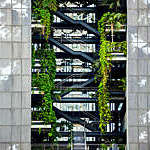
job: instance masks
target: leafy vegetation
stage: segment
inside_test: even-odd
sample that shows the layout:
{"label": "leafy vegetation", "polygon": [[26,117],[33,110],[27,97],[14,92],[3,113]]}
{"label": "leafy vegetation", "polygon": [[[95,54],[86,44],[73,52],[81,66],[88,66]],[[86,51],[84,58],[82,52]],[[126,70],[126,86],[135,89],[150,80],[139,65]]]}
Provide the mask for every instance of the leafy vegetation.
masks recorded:
{"label": "leafy vegetation", "polygon": [[114,11],[117,12],[121,5],[120,2],[120,0],[102,0],[102,3],[106,5],[109,5],[109,9],[112,10],[113,10],[113,13]]}
{"label": "leafy vegetation", "polygon": [[126,89],[126,78],[122,78],[121,81],[121,85],[118,87],[122,88],[122,89],[125,93]]}
{"label": "leafy vegetation", "polygon": [[[99,61],[100,65],[98,71],[98,78],[96,79],[99,84],[97,93],[98,99],[99,112],[100,120],[99,127],[102,133],[107,125],[111,119],[111,114],[108,103],[110,99],[110,95],[108,87],[108,80],[110,72],[111,66],[111,52],[123,52],[126,56],[127,52],[127,45],[126,41],[120,42],[108,41],[106,37],[107,36],[106,27],[108,25],[110,25],[110,31],[113,32],[114,28],[121,29],[126,22],[126,15],[119,13],[114,13],[106,12],[101,18],[98,22],[98,30],[100,34],[100,38]],[[33,48],[32,65],[33,67],[35,64],[35,59],[38,59],[41,67],[40,73],[32,74],[32,87],[37,87],[41,94],[43,95],[42,104],[39,108],[40,112],[38,116],[39,120],[43,120],[45,124],[52,124],[52,127],[48,135],[55,140],[57,136],[56,126],[57,126],[55,113],[53,109],[53,100],[55,96],[53,92],[55,88],[54,80],[56,73],[56,60],[55,62],[56,57],[54,51],[55,50],[50,49],[49,45],[45,43],[44,48],[39,48],[36,52]],[[56,0],[35,0],[33,7],[33,13],[36,19],[41,21],[40,22],[43,27],[43,33],[46,39],[46,41],[51,33],[51,25],[53,21],[53,17],[52,12],[58,11],[57,10],[58,5]],[[110,7],[119,6],[119,0],[114,3],[111,3]],[[68,142],[71,143],[72,139],[72,135],[71,134]],[[86,0],[84,5],[87,5]],[[71,133],[71,126],[69,130]]]}
{"label": "leafy vegetation", "polygon": [[58,5],[56,0],[34,0],[33,9],[33,13],[34,15],[36,20],[40,20],[41,25],[43,25],[43,34],[44,34],[46,39],[48,39],[48,38],[51,33],[51,25],[53,21],[53,17],[52,12],[58,11],[57,10],[57,6],[58,8],[57,4]]}
{"label": "leafy vegetation", "polygon": [[73,132],[72,134],[73,130],[73,124],[70,122],[67,123],[68,131],[70,134],[68,138],[68,148],[72,148],[71,147],[73,140]]}
{"label": "leafy vegetation", "polygon": [[106,38],[107,33],[106,30],[106,25],[110,25],[111,27],[111,32],[113,32],[114,27],[119,28],[123,27],[122,26],[126,21],[126,17],[124,14],[118,13],[112,13],[108,12],[104,14],[98,22],[98,30],[100,34],[100,40],[99,59],[99,63],[100,65],[98,71],[98,78],[101,78],[99,79],[95,79],[100,82],[99,83],[97,94],[98,98],[99,113],[100,119],[99,127],[102,133],[103,132],[105,131],[105,128],[110,121],[111,119],[111,112],[108,104],[110,99],[110,95],[109,90],[107,84],[111,66],[111,57],[112,57],[110,52],[119,51],[123,51],[126,55],[126,43],[125,41],[121,42],[108,41]]}
{"label": "leafy vegetation", "polygon": [[40,112],[37,117],[40,120],[44,121],[44,124],[52,124],[52,127],[49,133],[50,138],[51,137],[57,134],[53,134],[56,133],[56,118],[55,113],[53,109],[53,99],[55,95],[53,92],[55,87],[54,78],[55,80],[56,70],[56,63],[55,59],[56,57],[53,49],[49,49],[51,48],[48,46],[48,44],[43,45],[46,47],[42,48],[39,48],[36,52],[34,48],[33,47],[32,54],[32,66],[33,68],[35,64],[35,60],[38,60],[40,65],[40,72],[36,72],[35,74],[32,74],[32,87],[37,87],[41,95],[42,94],[43,96],[42,101],[42,105],[38,107]]}
{"label": "leafy vegetation", "polygon": [[[105,144],[101,144],[100,147],[101,150],[107,150],[108,148],[112,148],[112,144],[107,145]],[[125,150],[125,145],[121,144],[118,145],[118,150]]]}

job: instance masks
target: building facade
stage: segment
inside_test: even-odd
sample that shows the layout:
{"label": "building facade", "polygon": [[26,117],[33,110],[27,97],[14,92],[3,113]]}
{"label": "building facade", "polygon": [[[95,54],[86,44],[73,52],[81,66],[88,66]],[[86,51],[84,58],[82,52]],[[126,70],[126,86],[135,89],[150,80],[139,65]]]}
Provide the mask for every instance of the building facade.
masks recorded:
{"label": "building facade", "polygon": [[150,149],[149,120],[149,104],[150,100],[149,93],[150,95],[149,80],[149,56],[150,58],[149,51],[150,50],[149,43],[149,37],[150,27],[149,29],[150,22],[149,9],[150,3],[149,1],[139,0],[128,0],[127,12],[128,20],[128,40],[127,38],[128,44],[128,63],[127,76],[128,80],[127,85],[127,117],[127,131],[128,129],[127,139],[128,149],[133,150],[133,149],[146,150]]}
{"label": "building facade", "polygon": [[31,0],[1,0],[0,3],[0,94],[1,92],[0,101],[0,150],[30,150],[31,144],[30,146],[31,140],[31,64],[31,5]]}
{"label": "building facade", "polygon": [[[113,61],[112,76],[117,78],[125,77],[125,72],[127,77],[127,89],[126,94],[119,91],[111,91],[112,99],[110,103],[111,110],[114,115],[114,119],[107,128],[107,134],[101,135],[98,129],[98,109],[96,104],[96,100],[89,96],[95,92],[94,73],[92,66],[95,57],[93,54],[98,49],[99,37],[96,23],[100,16],[99,12],[104,13],[106,8],[101,7],[99,2],[95,5],[89,5],[85,8],[83,5],[71,4],[67,4],[68,8],[62,5],[60,9],[54,14],[53,36],[49,40],[56,53],[57,72],[56,77],[56,87],[60,90],[67,88],[74,89],[73,91],[66,92],[61,95],[61,102],[56,101],[54,104],[56,115],[59,121],[70,121],[73,125],[73,129],[72,133],[74,137],[73,146],[71,149],[88,149],[95,150],[99,147],[99,143],[103,143],[103,139],[111,137],[112,140],[117,139],[115,144],[127,144],[126,150],[150,150],[150,126],[149,122],[150,116],[149,110],[150,102],[150,71],[149,65],[150,49],[149,45],[150,39],[149,35],[150,25],[150,4],[149,0],[127,0],[127,40],[128,46],[127,65],[127,69],[125,70],[126,64],[126,58],[123,56],[119,57]],[[36,149],[43,142],[44,147],[50,147],[49,142],[50,140],[47,136],[47,131],[50,127],[45,128],[40,124],[32,125],[32,132],[31,131],[31,42],[36,46],[42,43],[38,42],[38,35],[34,35],[31,41],[31,0],[1,0],[0,3],[0,95],[0,150],[30,150],[32,142],[32,149]],[[61,147],[56,147],[60,149],[65,149],[68,141],[68,130],[65,126],[57,130],[63,135],[59,140]],[[36,102],[41,100],[40,94],[32,94],[32,111],[37,106]],[[38,134],[38,127],[43,127],[42,134]],[[124,33],[121,33],[125,38]],[[32,140],[31,139],[31,132],[32,134]]]}

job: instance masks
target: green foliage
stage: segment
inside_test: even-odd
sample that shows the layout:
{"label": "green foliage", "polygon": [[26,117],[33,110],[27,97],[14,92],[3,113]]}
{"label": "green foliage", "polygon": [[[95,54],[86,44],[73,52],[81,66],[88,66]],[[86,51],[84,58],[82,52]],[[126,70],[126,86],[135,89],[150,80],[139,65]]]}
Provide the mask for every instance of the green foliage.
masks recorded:
{"label": "green foliage", "polygon": [[51,26],[53,19],[53,17],[51,11],[55,11],[53,12],[57,11],[57,1],[55,0],[34,0],[33,9],[33,13],[37,20],[40,19],[41,26],[42,25],[44,26],[43,30],[43,34],[45,34],[45,38],[48,39],[49,34],[50,36],[51,30]]}
{"label": "green foliage", "polygon": [[[42,104],[39,108],[40,112],[37,116],[37,119],[44,121],[44,124],[51,124],[52,126],[50,131],[48,135],[52,138],[55,143],[57,136],[59,136],[56,130],[56,118],[55,113],[53,109],[53,102],[54,96],[56,99],[56,97],[60,99],[60,96],[57,95],[53,93],[53,92],[55,88],[55,84],[54,82],[56,74],[56,57],[53,49],[50,49],[48,43],[44,43],[44,49],[43,47],[38,49],[36,52],[34,48],[32,48],[32,68],[34,68],[36,59],[39,60],[40,68],[40,74],[38,71],[36,74],[32,74],[32,87],[37,87],[39,91],[43,96],[42,100]],[[34,0],[32,5],[33,9],[33,13],[32,13],[36,20],[40,20],[40,22],[43,27],[42,34],[44,34],[46,41],[51,33],[51,25],[53,21],[53,17],[52,13],[56,11],[57,11],[57,9],[58,5],[56,0]],[[39,129],[39,134],[41,133],[41,129]]]}
{"label": "green foliage", "polygon": [[67,122],[68,131],[70,134],[70,136],[68,138],[68,148],[70,148],[73,140],[73,133],[72,135],[73,128],[73,124],[71,122]]}
{"label": "green foliage", "polygon": [[118,87],[122,88],[122,89],[125,93],[126,89],[126,78],[122,78],[121,81],[122,84]]}
{"label": "green foliage", "polygon": [[98,22],[98,30],[100,33],[101,37],[104,36],[106,36],[106,32],[105,31],[106,25],[110,25],[112,24],[118,28],[119,28],[124,24],[126,23],[126,15],[124,14],[119,13],[115,13],[107,12],[108,13],[104,13],[100,20]]}
{"label": "green foliage", "polygon": [[125,150],[125,145],[119,145],[119,150]]}
{"label": "green foliage", "polygon": [[105,33],[106,27],[106,25],[110,25],[111,27],[111,32],[113,32],[112,29],[112,27],[117,29],[121,29],[126,22],[126,15],[124,14],[118,13],[114,13],[108,12],[104,14],[98,22],[98,30],[100,33],[100,41],[101,43],[104,42],[106,43],[107,52],[123,52],[126,56],[127,54],[127,43],[126,41],[120,42],[114,42],[108,41],[107,42],[106,37],[108,33],[106,31]]}
{"label": "green foliage", "polygon": [[111,119],[111,113],[108,105],[109,99],[109,95],[107,87],[107,83],[109,75],[108,76],[110,65],[111,67],[111,64],[108,59],[108,54],[106,50],[108,45],[108,43],[104,41],[100,41],[102,42],[101,45],[99,52],[99,57],[100,67],[98,71],[100,75],[101,79],[100,83],[99,84],[97,93],[98,97],[98,102],[99,110],[100,120],[99,127],[102,133],[103,131],[104,133],[104,129]]}
{"label": "green foliage", "polygon": [[120,0],[102,0],[102,3],[105,4],[109,5],[109,9],[111,9],[117,11],[118,9],[119,7],[120,9],[121,3],[120,5]]}
{"label": "green foliage", "polygon": [[67,130],[69,134],[68,138],[68,142],[67,149],[70,149],[71,147],[71,146],[73,139],[73,133],[72,135],[73,129],[73,124],[71,122],[65,121],[61,121],[60,126],[61,124],[61,128],[62,127],[66,126],[67,128]]}
{"label": "green foliage", "polygon": [[107,150],[107,145],[105,144],[101,144],[100,146],[101,150]]}
{"label": "green foliage", "polygon": [[[55,59],[56,57],[53,49],[49,49],[51,48],[47,44],[43,50],[43,48],[39,48],[35,53],[35,49],[33,47],[32,54],[32,67],[34,67],[35,63],[35,59],[39,60],[40,68],[41,68],[40,73],[38,71],[36,74],[32,74],[32,87],[37,87],[41,94],[43,95],[42,104],[39,108],[40,112],[37,118],[45,122],[43,123],[45,124],[50,124],[51,122],[52,126],[50,133],[49,131],[49,136],[55,135],[52,133],[56,132],[56,118],[55,113],[53,110],[53,102],[54,94],[53,92],[55,88],[55,84],[54,82],[56,74],[56,63]],[[39,134],[41,131],[42,130],[39,130]]]}
{"label": "green foliage", "polygon": [[119,150],[125,150],[125,147],[120,147]]}
{"label": "green foliage", "polygon": [[[111,111],[110,111],[108,103],[109,103],[110,95],[109,93],[107,84],[111,66],[111,55],[110,53],[115,51],[117,48],[117,52],[120,51],[126,52],[126,43],[125,41],[118,43],[120,42],[115,42],[107,41],[106,37],[107,33],[105,32],[106,26],[107,25],[111,25],[111,28],[115,26],[117,27],[115,28],[121,28],[122,24],[124,24],[126,21],[126,17],[124,14],[116,13],[112,13],[108,12],[104,14],[98,22],[98,30],[100,34],[100,40],[99,59],[99,63],[100,65],[98,71],[98,75],[96,79],[99,83],[97,94],[98,98],[99,113],[100,119],[99,127],[102,133],[109,122],[110,122],[111,118]],[[99,80],[100,77],[100,82]]]}
{"label": "green foliage", "polygon": [[43,129],[39,128],[39,136],[41,134],[41,130]]}
{"label": "green foliage", "polygon": [[[109,149],[112,148],[112,144],[107,145],[105,144],[100,144],[100,149],[103,150],[107,150],[109,147]],[[121,145],[118,145],[119,150],[125,150],[125,145],[123,144],[119,144]]]}
{"label": "green foliage", "polygon": [[113,52],[120,53],[124,53],[125,57],[127,54],[127,42],[126,41],[118,42],[105,41],[107,49],[106,48],[106,52],[109,54],[110,53],[115,53]]}

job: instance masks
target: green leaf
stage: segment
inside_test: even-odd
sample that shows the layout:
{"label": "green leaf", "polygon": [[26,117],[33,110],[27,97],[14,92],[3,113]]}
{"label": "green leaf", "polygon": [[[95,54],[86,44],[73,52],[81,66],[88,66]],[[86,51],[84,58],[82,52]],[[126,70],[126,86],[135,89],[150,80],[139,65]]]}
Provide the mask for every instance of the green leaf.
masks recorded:
{"label": "green leaf", "polygon": [[48,136],[51,137],[52,137],[52,133],[48,133]]}
{"label": "green leaf", "polygon": [[122,25],[120,22],[118,22],[115,24],[117,29],[120,29]]}
{"label": "green leaf", "polygon": [[43,129],[39,128],[39,136],[41,134],[41,130]]}

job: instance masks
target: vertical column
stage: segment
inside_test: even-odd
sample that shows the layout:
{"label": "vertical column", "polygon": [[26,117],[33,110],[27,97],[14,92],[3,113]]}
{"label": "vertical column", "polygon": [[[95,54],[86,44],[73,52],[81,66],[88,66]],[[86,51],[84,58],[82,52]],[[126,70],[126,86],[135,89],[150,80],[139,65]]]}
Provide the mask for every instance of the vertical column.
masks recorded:
{"label": "vertical column", "polygon": [[127,66],[128,64],[127,73],[127,128],[127,139],[128,149],[131,150],[146,150],[150,149],[150,113],[150,42],[150,35],[149,37],[150,31],[150,1],[148,0],[127,0],[128,4],[127,8],[128,22],[128,57]]}
{"label": "vertical column", "polygon": [[31,18],[30,20],[31,12],[31,4],[30,0],[0,0],[0,150],[30,150],[30,140],[31,134],[30,136],[31,124],[31,100],[30,96],[31,86],[31,36]]}

